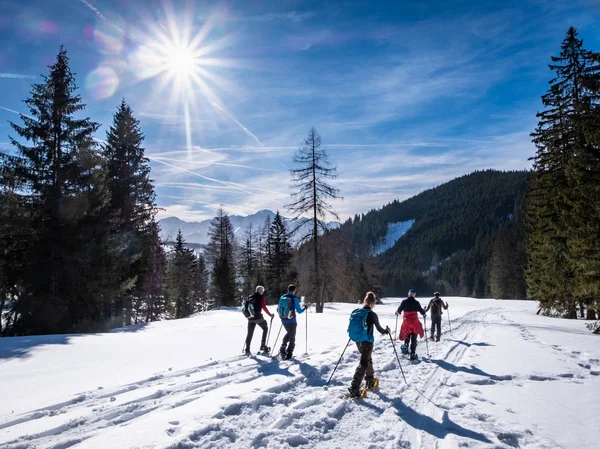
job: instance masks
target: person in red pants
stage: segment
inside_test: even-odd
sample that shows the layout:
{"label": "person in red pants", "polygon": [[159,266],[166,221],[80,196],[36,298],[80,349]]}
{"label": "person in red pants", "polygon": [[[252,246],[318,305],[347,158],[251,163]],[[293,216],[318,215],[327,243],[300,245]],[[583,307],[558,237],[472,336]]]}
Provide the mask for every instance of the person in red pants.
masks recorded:
{"label": "person in red pants", "polygon": [[425,317],[426,314],[420,303],[416,299],[416,292],[414,289],[410,289],[408,298],[404,299],[395,313],[398,315],[404,312],[402,325],[400,330],[399,339],[404,341],[404,344],[401,349],[404,354],[408,353],[409,342],[410,344],[410,359],[415,361],[418,357],[416,353],[417,341],[417,334],[422,338],[424,337],[424,330],[417,313],[421,313]]}

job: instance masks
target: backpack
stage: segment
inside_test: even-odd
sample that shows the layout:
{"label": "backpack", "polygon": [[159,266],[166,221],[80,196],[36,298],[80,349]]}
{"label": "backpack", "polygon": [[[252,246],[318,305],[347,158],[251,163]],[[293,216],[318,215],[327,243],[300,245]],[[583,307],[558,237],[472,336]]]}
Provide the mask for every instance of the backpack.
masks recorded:
{"label": "backpack", "polygon": [[350,339],[356,342],[363,342],[367,341],[372,342],[374,341],[373,336],[369,336],[368,332],[367,323],[367,319],[370,309],[360,308],[354,310],[351,314],[349,322],[348,330],[348,334]]}
{"label": "backpack", "polygon": [[248,298],[243,301],[242,308],[242,312],[246,318],[250,319],[250,318],[254,317],[255,313],[254,295],[250,295]]}
{"label": "backpack", "polygon": [[440,299],[434,299],[431,308],[432,314],[437,315],[441,315],[442,313],[442,306],[443,302],[440,297]]}
{"label": "backpack", "polygon": [[277,311],[281,319],[291,319],[295,317],[294,297],[287,294],[280,297],[278,304]]}

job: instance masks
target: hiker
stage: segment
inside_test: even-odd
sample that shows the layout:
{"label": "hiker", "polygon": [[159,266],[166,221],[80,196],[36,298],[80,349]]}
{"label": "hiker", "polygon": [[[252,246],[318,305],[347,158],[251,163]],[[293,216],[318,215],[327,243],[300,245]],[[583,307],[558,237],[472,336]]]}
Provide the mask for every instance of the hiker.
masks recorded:
{"label": "hiker", "polygon": [[283,338],[282,344],[279,351],[279,354],[284,361],[292,358],[295,346],[295,342],[297,326],[296,313],[301,314],[308,308],[308,305],[301,305],[300,300],[296,295],[295,297],[296,286],[292,284],[289,284],[287,293],[281,296],[278,304],[277,311],[281,319],[282,324],[286,330],[286,334]]}
{"label": "hiker", "polygon": [[399,336],[399,339],[405,341],[401,348],[401,349],[404,354],[408,353],[409,342],[410,344],[410,359],[415,361],[418,357],[416,353],[417,341],[417,334],[422,338],[424,337],[424,332],[423,327],[418,317],[417,312],[420,312],[425,318],[426,314],[425,311],[416,299],[416,290],[410,289],[408,293],[408,297],[404,299],[395,313],[398,315],[404,311],[403,320]]}
{"label": "hiker", "polygon": [[440,342],[441,333],[442,309],[447,310],[448,308],[448,304],[443,302],[443,301],[440,297],[440,292],[434,292],[434,298],[431,299],[428,305],[425,310],[425,312],[431,311],[431,325],[430,340],[434,341],[434,330],[437,326],[437,332],[435,340],[436,342]]}
{"label": "hiker", "polygon": [[262,310],[272,319],[274,316],[268,309],[266,305],[266,297],[264,294],[265,288],[260,285],[256,287],[254,294],[249,296],[247,300],[247,309],[249,313],[247,333],[245,344],[245,354],[250,356],[250,346],[256,326],[258,325],[263,331],[261,341],[260,352],[269,353],[270,349],[266,345],[266,341],[268,330],[268,325],[262,314]]}
{"label": "hiker", "polygon": [[356,369],[351,385],[349,389],[350,397],[354,398],[361,397],[360,387],[364,377],[366,383],[365,390],[371,390],[378,387],[378,380],[374,378],[374,371],[372,363],[372,355],[374,340],[374,326],[382,334],[390,334],[390,327],[382,328],[377,315],[373,310],[377,301],[374,292],[367,292],[363,302],[364,307],[354,310],[351,315],[348,331],[350,339],[354,340],[361,355],[359,364]]}

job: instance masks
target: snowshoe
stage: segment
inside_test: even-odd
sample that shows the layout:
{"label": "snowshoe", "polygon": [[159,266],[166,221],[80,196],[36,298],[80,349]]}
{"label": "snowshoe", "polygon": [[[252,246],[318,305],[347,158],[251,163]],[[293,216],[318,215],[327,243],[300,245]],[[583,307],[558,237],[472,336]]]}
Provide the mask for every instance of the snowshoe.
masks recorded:
{"label": "snowshoe", "polygon": [[436,338],[435,341],[438,342],[440,341],[440,338]]}
{"label": "snowshoe", "polygon": [[344,397],[347,399],[362,399],[367,397],[367,393],[364,389],[358,390],[354,390],[351,388],[348,389],[348,395],[347,393]]}
{"label": "snowshoe", "polygon": [[364,390],[367,391],[373,391],[379,387],[379,380],[376,378],[374,378],[366,381]]}
{"label": "snowshoe", "polygon": [[271,348],[266,346],[262,346],[260,349],[259,354],[264,355],[269,355],[271,351]]}
{"label": "snowshoe", "polygon": [[408,354],[408,346],[405,344],[404,343],[401,347],[401,350],[402,354]]}
{"label": "snowshoe", "polygon": [[434,341],[435,340],[433,336],[429,337],[430,342],[431,341]]}
{"label": "snowshoe", "polygon": [[252,355],[249,349],[247,349],[244,351],[244,355],[249,356],[251,356]]}
{"label": "snowshoe", "polygon": [[410,360],[413,361],[418,360],[418,355],[415,353],[411,353],[410,356]]}

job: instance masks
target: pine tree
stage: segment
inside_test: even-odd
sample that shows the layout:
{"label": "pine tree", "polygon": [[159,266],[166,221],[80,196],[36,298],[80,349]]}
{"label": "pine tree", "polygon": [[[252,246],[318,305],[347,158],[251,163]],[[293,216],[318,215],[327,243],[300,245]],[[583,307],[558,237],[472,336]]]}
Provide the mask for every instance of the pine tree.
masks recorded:
{"label": "pine tree", "polygon": [[289,234],[278,210],[271,224],[267,238],[267,247],[268,249],[266,262],[267,280],[268,289],[267,294],[272,301],[277,300],[282,293],[286,291],[289,283],[288,276],[290,268],[292,255],[292,247],[289,241]]}
{"label": "pine tree", "polygon": [[259,254],[257,238],[256,234],[253,229],[251,224],[245,231],[243,243],[241,247],[240,261],[239,264],[240,268],[239,272],[243,279],[242,291],[245,297],[249,296],[254,290],[255,286],[258,284],[259,258]]}
{"label": "pine tree", "polygon": [[143,274],[147,272],[152,259],[141,257],[144,253],[148,254],[147,248],[142,248],[143,242],[152,242],[152,239],[145,238],[151,231],[151,224],[157,211],[154,188],[149,176],[150,171],[149,162],[145,156],[142,144],[144,137],[140,129],[139,121],[133,116],[133,111],[123,99],[113,118],[113,123],[107,133],[106,143],[103,148],[111,196],[110,209],[114,219],[113,238],[115,247],[121,249],[116,260],[111,265],[115,270],[118,282],[122,289],[114,305],[113,317],[117,325],[131,324],[131,304],[135,289],[139,290],[144,283]]}
{"label": "pine tree", "polygon": [[167,263],[166,256],[159,234],[159,225],[153,220],[149,226],[150,232],[144,237],[147,241],[142,246],[144,250],[143,258],[149,262],[146,267],[147,271],[142,275],[143,283],[139,289],[139,300],[140,304],[139,309],[145,312],[145,322],[160,320],[166,314],[166,306],[164,290]]}
{"label": "pine tree", "polygon": [[[562,44],[560,57],[552,57],[550,68],[557,76],[550,81],[550,90],[541,98],[546,110],[537,114],[540,121],[532,136],[537,149],[534,160],[534,169],[527,198],[526,219],[528,230],[528,268],[527,273],[528,295],[540,301],[542,308],[547,312],[555,311],[569,318],[577,318],[576,308],[580,301],[587,301],[589,295],[599,291],[598,273],[587,274],[589,265],[584,259],[590,244],[597,241],[597,235],[592,239],[589,224],[591,220],[599,218],[589,206],[598,193],[596,187],[586,188],[597,184],[598,165],[597,148],[589,139],[590,131],[598,122],[597,110],[598,96],[584,87],[593,79],[598,79],[600,71],[595,54],[584,49],[575,29],[570,27]],[[591,249],[598,256],[597,246]],[[598,259],[592,255],[591,260]]]}
{"label": "pine tree", "polygon": [[234,248],[235,242],[233,228],[230,220],[221,207],[217,212],[217,216],[212,220],[209,231],[209,236],[210,240],[207,250],[207,256],[210,262],[213,266],[211,278],[211,296],[215,302],[215,306],[234,306],[239,304],[239,294],[237,290],[234,257]]}
{"label": "pine tree", "polygon": [[176,240],[175,246],[167,265],[167,269],[165,285],[165,293],[167,301],[167,310],[172,318],[182,318],[188,316],[194,312],[194,291],[195,271],[194,273],[195,258],[193,252],[186,247],[181,231],[179,230]]}
{"label": "pine tree", "polygon": [[339,190],[329,185],[326,180],[336,178],[336,169],[330,165],[325,149],[321,148],[321,138],[313,126],[294,158],[294,163],[300,167],[292,170],[292,196],[295,201],[286,206],[295,217],[299,219],[305,214],[310,214],[312,223],[312,229],[309,235],[304,236],[303,240],[311,239],[313,257],[312,276],[310,292],[315,299],[317,313],[322,313],[324,309],[324,302],[322,296],[323,288],[321,274],[321,257],[319,253],[319,232],[327,229],[323,221],[328,213],[337,219],[339,218],[328,201],[339,198]]}
{"label": "pine tree", "polygon": [[209,295],[209,276],[204,256],[200,254],[196,259],[194,269],[194,284],[195,306],[195,312],[204,312],[210,310],[214,305],[214,301],[211,301]]}
{"label": "pine tree", "polygon": [[29,107],[29,116],[21,115],[22,125],[10,124],[21,140],[10,137],[18,155],[2,155],[2,177],[4,186],[9,184],[19,199],[13,202],[15,218],[22,219],[19,232],[14,234],[16,245],[23,249],[18,262],[19,298],[12,304],[12,334],[31,334],[95,330],[103,328],[102,310],[114,293],[114,286],[104,263],[110,259],[110,219],[105,212],[109,196],[105,186],[106,180],[100,155],[96,151],[93,136],[99,125],[86,118],[75,117],[86,108],[76,90],[74,75],[70,69],[66,50],[62,46],[43,83],[32,85],[31,96],[25,102]]}

